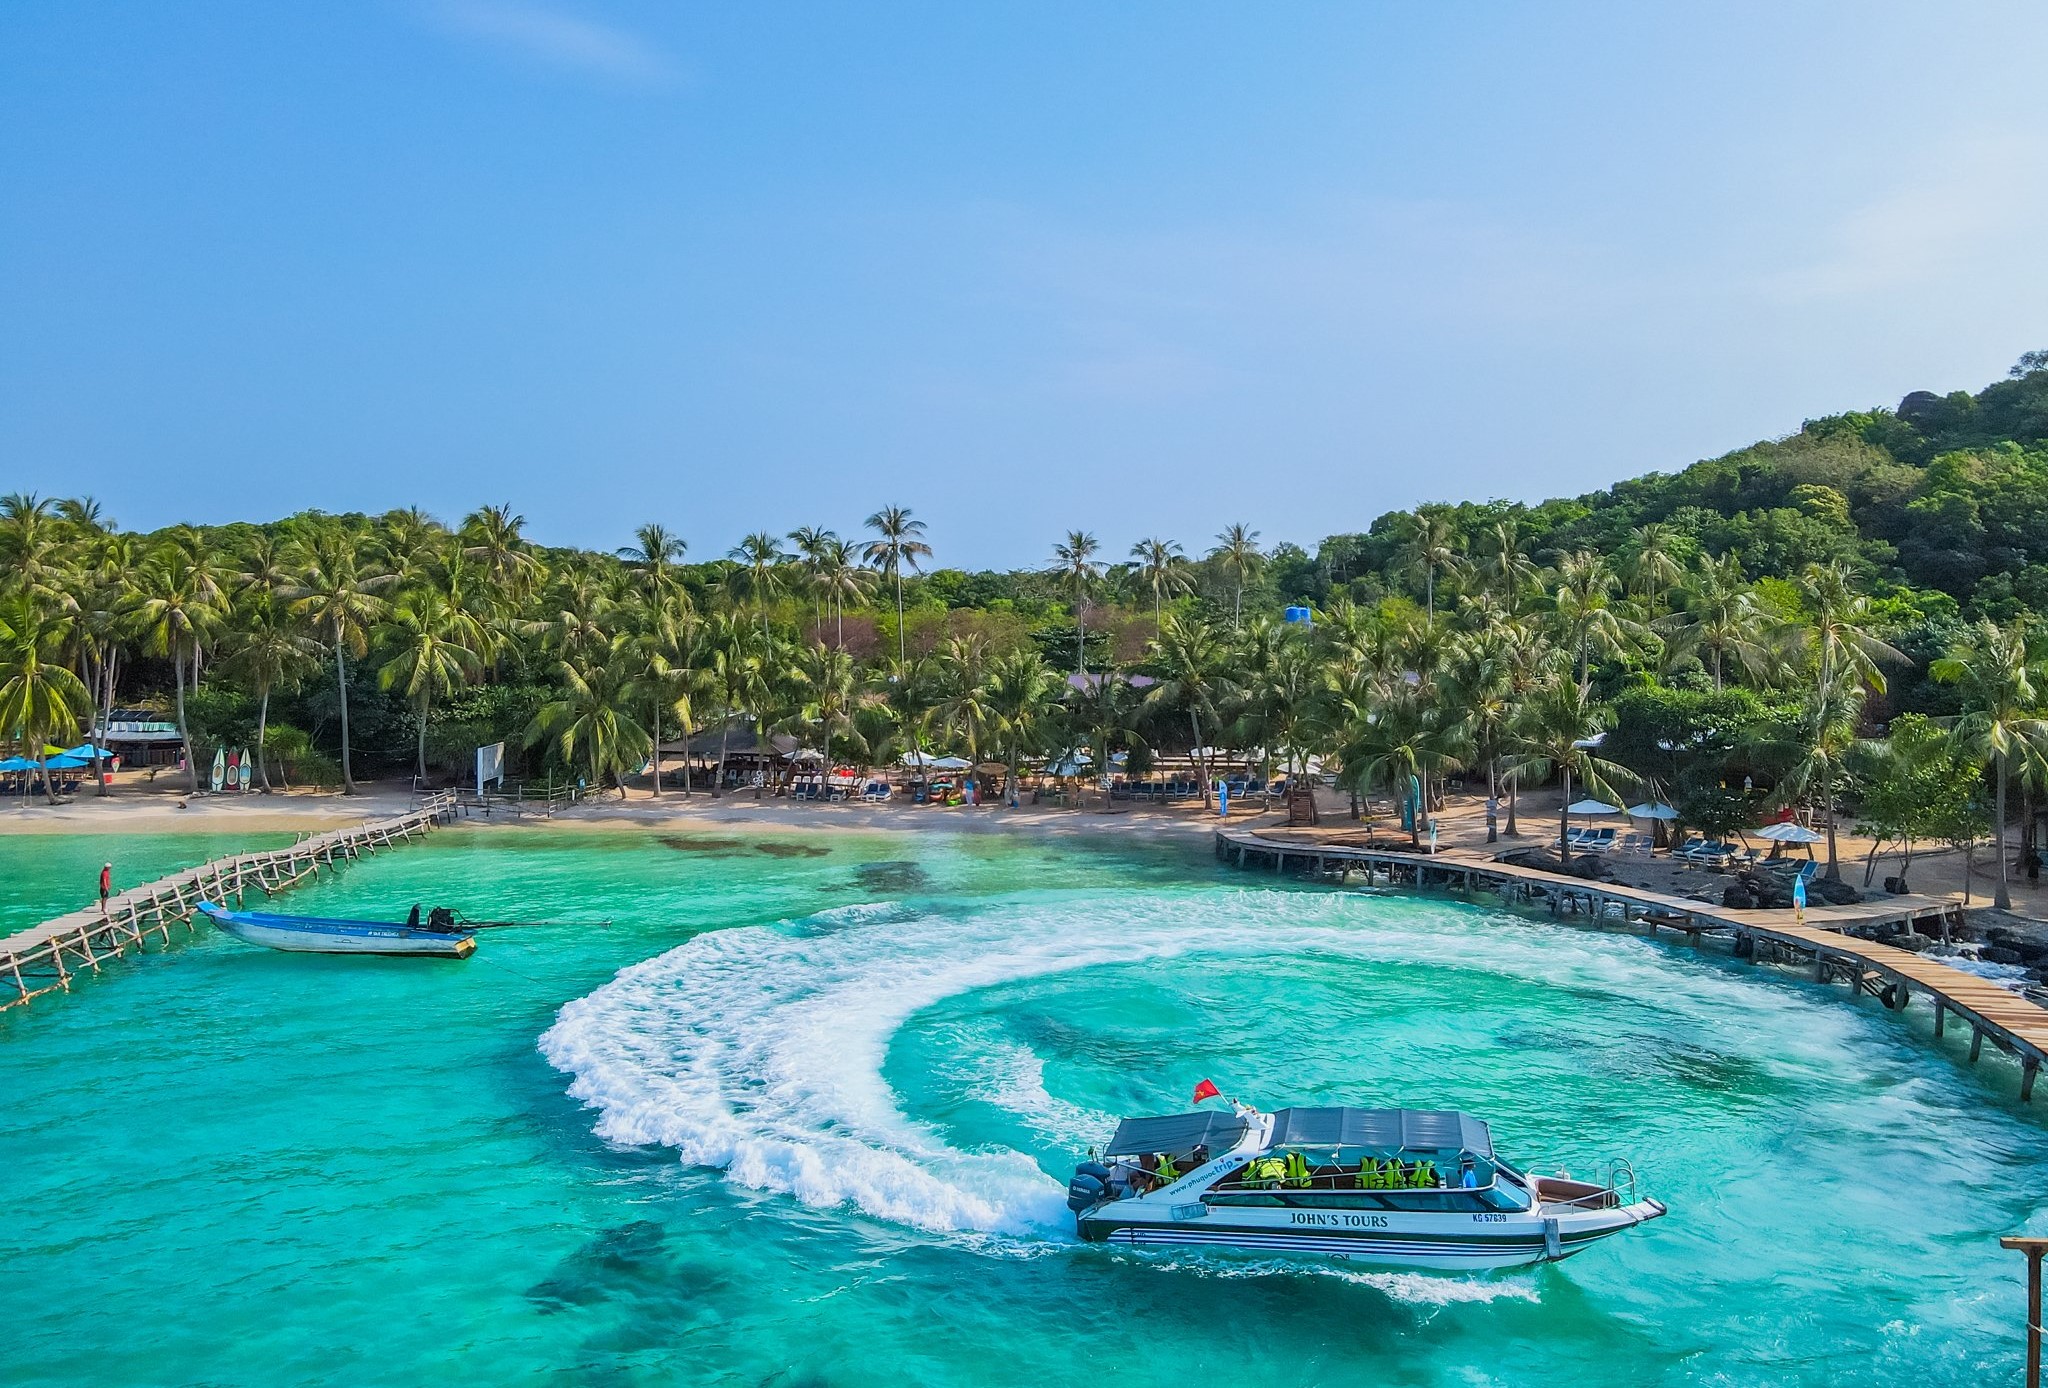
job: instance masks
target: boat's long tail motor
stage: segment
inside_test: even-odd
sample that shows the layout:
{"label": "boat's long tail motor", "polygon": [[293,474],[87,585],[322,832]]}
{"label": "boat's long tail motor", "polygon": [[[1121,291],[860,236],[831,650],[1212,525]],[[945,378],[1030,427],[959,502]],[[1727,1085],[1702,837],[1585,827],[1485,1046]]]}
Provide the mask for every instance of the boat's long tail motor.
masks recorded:
{"label": "boat's long tail motor", "polygon": [[1104,1164],[1090,1160],[1079,1165],[1069,1183],[1067,1203],[1072,1212],[1080,1213],[1103,1201],[1110,1193],[1111,1169]]}

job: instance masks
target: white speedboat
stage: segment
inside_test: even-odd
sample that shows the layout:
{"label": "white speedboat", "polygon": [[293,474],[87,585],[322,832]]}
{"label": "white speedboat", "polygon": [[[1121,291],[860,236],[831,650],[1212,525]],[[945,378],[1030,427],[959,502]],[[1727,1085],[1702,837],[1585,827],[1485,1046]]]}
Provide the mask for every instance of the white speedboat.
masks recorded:
{"label": "white speedboat", "polygon": [[1231,1109],[1126,1119],[1102,1153],[1077,1168],[1067,1196],[1083,1239],[1149,1247],[1230,1248],[1263,1254],[1330,1257],[1390,1266],[1459,1270],[1507,1267],[1561,1260],[1599,1240],[1666,1214],[1663,1202],[1635,1198],[1633,1173],[1621,1162],[1614,1180],[1590,1182],[1525,1174],[1494,1154],[1487,1124],[1461,1112],[1337,1107],[1291,1108],[1268,1114],[1240,1104]]}

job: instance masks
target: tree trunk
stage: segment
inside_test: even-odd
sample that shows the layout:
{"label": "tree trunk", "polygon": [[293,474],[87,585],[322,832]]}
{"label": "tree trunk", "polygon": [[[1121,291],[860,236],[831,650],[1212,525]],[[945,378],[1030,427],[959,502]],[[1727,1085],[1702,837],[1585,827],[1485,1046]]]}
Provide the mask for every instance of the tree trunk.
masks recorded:
{"label": "tree trunk", "polygon": [[427,777],[424,753],[430,709],[431,693],[423,694],[420,710],[416,750],[416,781],[420,789],[425,790]]}
{"label": "tree trunk", "polygon": [[48,769],[46,755],[41,749],[44,739],[39,733],[35,739],[37,748],[36,761],[41,777],[46,798],[49,805],[54,806],[58,803]]}
{"label": "tree trunk", "polygon": [[1190,717],[1194,740],[1194,744],[1191,748],[1191,759],[1195,763],[1200,789],[1202,807],[1205,812],[1212,808],[1210,781],[1204,759],[1199,755],[1203,748],[1198,711],[1190,708]]}
{"label": "tree trunk", "polygon": [[352,777],[352,773],[346,679],[342,636],[338,624],[335,629],[335,649],[340,710],[341,765],[343,774],[344,794],[351,795],[357,793]]}
{"label": "tree trunk", "polygon": [[2011,901],[2009,887],[2009,863],[2006,848],[2006,817],[2008,766],[2008,755],[2001,753],[1997,759],[1995,819],[1993,833],[1998,869],[1998,883],[1993,906],[2002,911],[2011,911]]}
{"label": "tree trunk", "polygon": [[904,603],[900,564],[894,566],[894,578],[898,616],[899,648],[899,671],[907,681],[907,641],[904,623]]}
{"label": "tree trunk", "polygon": [[1559,847],[1562,862],[1568,866],[1572,860],[1569,842],[1569,808],[1571,801],[1570,793],[1572,777],[1569,769],[1563,769],[1561,779],[1560,824]]}
{"label": "tree trunk", "polygon": [[661,728],[660,695],[657,693],[652,713],[652,729],[653,733],[651,750],[653,769],[653,785],[652,794],[654,798],[659,798],[661,791]]}
{"label": "tree trunk", "polygon": [[267,735],[267,711],[271,691],[269,684],[265,683],[260,693],[258,732],[256,748],[258,775],[263,793],[271,793],[272,788],[268,776],[267,760],[264,755],[264,748]]}
{"label": "tree trunk", "polygon": [[1499,796],[1499,780],[1498,757],[1491,757],[1488,764],[1489,806],[1487,843],[1492,844],[1498,841],[1498,829],[1497,814],[1495,810]]}
{"label": "tree trunk", "polygon": [[1507,838],[1516,838],[1520,836],[1517,813],[1518,809],[1518,787],[1519,773],[1511,769],[1507,777],[1508,796],[1507,801],[1507,820],[1504,832]]}
{"label": "tree trunk", "polygon": [[198,790],[196,757],[191,740],[187,720],[184,685],[184,667],[182,649],[174,646],[174,681],[177,723],[188,772],[189,793],[196,794]]}
{"label": "tree trunk", "polygon": [[723,785],[723,778],[727,757],[731,718],[728,712],[722,726],[718,761],[714,774],[714,781],[711,791],[712,799],[718,799],[722,795]]}
{"label": "tree trunk", "polygon": [[[103,667],[104,684],[102,714],[100,721],[100,738],[95,740],[97,745],[104,740],[111,721],[112,704],[114,700],[118,650],[110,646]],[[99,784],[99,794],[106,797],[110,792],[103,774]]]}
{"label": "tree trunk", "polygon": [[1824,812],[1826,817],[1828,864],[1824,875],[1827,880],[1840,882],[1840,873],[1837,846],[1837,829],[1834,797],[1831,790],[1824,798]]}

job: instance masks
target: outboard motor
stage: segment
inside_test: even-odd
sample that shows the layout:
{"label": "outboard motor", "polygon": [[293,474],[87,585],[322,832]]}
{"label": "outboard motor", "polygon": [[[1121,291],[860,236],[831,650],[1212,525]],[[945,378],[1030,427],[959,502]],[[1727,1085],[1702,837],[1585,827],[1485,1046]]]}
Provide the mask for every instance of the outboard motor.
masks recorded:
{"label": "outboard motor", "polygon": [[1109,1197],[1112,1172],[1108,1166],[1096,1161],[1087,1161],[1078,1166],[1069,1184],[1067,1202],[1070,1210],[1080,1214]]}

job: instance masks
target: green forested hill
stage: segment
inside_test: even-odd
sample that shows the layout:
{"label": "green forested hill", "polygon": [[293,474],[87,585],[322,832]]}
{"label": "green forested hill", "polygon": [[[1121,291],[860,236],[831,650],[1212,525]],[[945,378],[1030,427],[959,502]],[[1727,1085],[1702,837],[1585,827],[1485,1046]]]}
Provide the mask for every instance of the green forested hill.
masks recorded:
{"label": "green forested hill", "polygon": [[[1807,562],[1844,560],[1880,595],[1900,597],[1934,617],[1947,612],[2009,620],[2025,609],[2048,613],[2048,354],[2030,352],[2008,378],[1975,394],[1914,392],[1896,407],[1818,417],[1787,439],[1762,442],[1674,473],[1653,473],[1586,495],[1529,506],[1496,502],[1427,507],[1448,519],[1462,551],[1483,550],[1496,523],[1508,520],[1528,553],[1587,549],[1625,560],[1646,525],[1669,527],[1655,538],[1684,550],[1738,554],[1750,578],[1792,578]],[[1313,588],[1353,586],[1356,597],[1402,585],[1410,522],[1399,513],[1382,516],[1365,534],[1333,536],[1321,545]]]}

